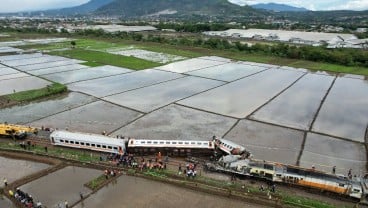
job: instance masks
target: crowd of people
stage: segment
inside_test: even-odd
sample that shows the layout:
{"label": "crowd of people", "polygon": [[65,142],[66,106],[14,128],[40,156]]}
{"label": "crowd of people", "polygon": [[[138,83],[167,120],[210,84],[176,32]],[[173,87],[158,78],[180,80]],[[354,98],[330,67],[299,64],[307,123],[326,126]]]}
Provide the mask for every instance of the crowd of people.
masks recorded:
{"label": "crowd of people", "polygon": [[18,188],[17,188],[15,192],[9,190],[9,195],[13,197],[17,200],[25,206],[23,207],[32,208],[41,208],[43,207],[41,202],[37,201],[39,202],[35,203],[32,197],[32,196],[25,192],[24,192]]}

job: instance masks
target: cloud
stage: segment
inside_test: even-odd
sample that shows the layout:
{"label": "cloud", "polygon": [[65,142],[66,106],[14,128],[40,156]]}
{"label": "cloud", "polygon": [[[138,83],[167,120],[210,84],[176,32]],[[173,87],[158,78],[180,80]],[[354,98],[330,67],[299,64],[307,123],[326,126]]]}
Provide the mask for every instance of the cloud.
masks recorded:
{"label": "cloud", "polygon": [[332,6],[327,8],[327,10],[368,10],[368,1],[366,0],[351,0],[349,1],[344,3],[344,4]]}
{"label": "cloud", "polygon": [[30,11],[40,10],[44,9],[63,8],[67,7],[76,6],[87,2],[90,0],[1,0],[1,4],[0,11],[2,13],[9,12]]}
{"label": "cloud", "polygon": [[271,3],[269,2],[285,4],[298,7],[302,7],[306,8],[310,10],[368,10],[368,0],[229,0],[230,2],[242,5],[246,4],[251,5],[259,3]]}

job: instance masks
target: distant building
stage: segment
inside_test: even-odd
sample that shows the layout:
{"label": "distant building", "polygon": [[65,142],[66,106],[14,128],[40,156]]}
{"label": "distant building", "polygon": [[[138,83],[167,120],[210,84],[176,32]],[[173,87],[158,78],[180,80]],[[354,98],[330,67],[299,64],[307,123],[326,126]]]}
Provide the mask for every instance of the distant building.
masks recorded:
{"label": "distant building", "polygon": [[276,30],[254,29],[230,29],[225,31],[208,31],[203,33],[203,34],[211,36],[231,37],[235,37],[248,39],[259,40],[276,41],[288,43],[309,45],[314,46],[319,46],[327,44],[332,46],[336,45],[336,47],[340,44],[340,46],[357,48],[357,46],[353,44],[341,44],[341,41],[345,42],[353,40],[359,40],[354,34],[332,33],[311,32],[297,31]]}

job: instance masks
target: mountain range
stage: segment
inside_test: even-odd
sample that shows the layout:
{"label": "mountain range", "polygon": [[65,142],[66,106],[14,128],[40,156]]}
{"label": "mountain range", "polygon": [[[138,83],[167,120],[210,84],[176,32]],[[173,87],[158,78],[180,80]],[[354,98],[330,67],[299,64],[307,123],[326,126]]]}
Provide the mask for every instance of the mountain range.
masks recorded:
{"label": "mountain range", "polygon": [[275,12],[282,11],[298,12],[302,12],[309,11],[308,9],[300,7],[296,7],[284,4],[270,3],[265,4],[261,3],[262,4],[258,4],[252,5],[250,6],[256,9],[263,9],[273,11],[277,11]]}

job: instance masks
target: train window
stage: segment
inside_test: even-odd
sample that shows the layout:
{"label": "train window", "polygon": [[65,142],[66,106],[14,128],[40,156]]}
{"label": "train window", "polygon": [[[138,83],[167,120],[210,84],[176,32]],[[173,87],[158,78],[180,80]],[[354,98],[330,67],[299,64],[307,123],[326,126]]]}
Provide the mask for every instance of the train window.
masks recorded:
{"label": "train window", "polygon": [[108,146],[108,149],[112,149],[112,146]]}
{"label": "train window", "polygon": [[152,142],[151,141],[147,141],[147,144],[151,144]]}
{"label": "train window", "polygon": [[86,146],[90,146],[90,143],[86,143]]}
{"label": "train window", "polygon": [[156,141],[154,141],[153,144],[158,144],[158,142]]}
{"label": "train window", "polygon": [[172,142],[172,144],[177,144],[177,142]]}
{"label": "train window", "polygon": [[202,145],[202,143],[200,142],[196,143],[199,145]]}
{"label": "train window", "polygon": [[188,145],[189,143],[190,142],[186,142],[184,143]]}
{"label": "train window", "polygon": [[59,141],[63,143],[64,141],[65,140],[61,140]]}
{"label": "train window", "polygon": [[67,140],[65,140],[65,143],[69,143],[69,141]]}
{"label": "train window", "polygon": [[160,141],[160,144],[164,144],[164,142],[162,141]]}
{"label": "train window", "polygon": [[353,189],[354,192],[358,192],[359,194],[360,190],[358,189]]}
{"label": "train window", "polygon": [[115,150],[119,149],[117,147],[113,147],[114,151]]}
{"label": "train window", "polygon": [[97,144],[97,148],[101,148],[101,145]]}
{"label": "train window", "polygon": [[71,144],[74,144],[74,141],[70,141]]}
{"label": "train window", "polygon": [[170,142],[168,141],[166,141],[166,144],[170,144]]}
{"label": "train window", "polygon": [[103,145],[102,148],[106,148],[106,145]]}
{"label": "train window", "polygon": [[97,146],[95,144],[91,144],[92,148],[93,147]]}
{"label": "train window", "polygon": [[79,143],[82,145],[85,145],[85,143],[83,142]]}
{"label": "train window", "polygon": [[178,142],[178,144],[183,144],[183,142]]}
{"label": "train window", "polygon": [[339,185],[340,187],[344,187],[346,185],[341,183]]}
{"label": "train window", "polygon": [[75,144],[79,144],[79,142],[75,142]]}
{"label": "train window", "polygon": [[141,141],[141,144],[145,144],[145,141]]}

